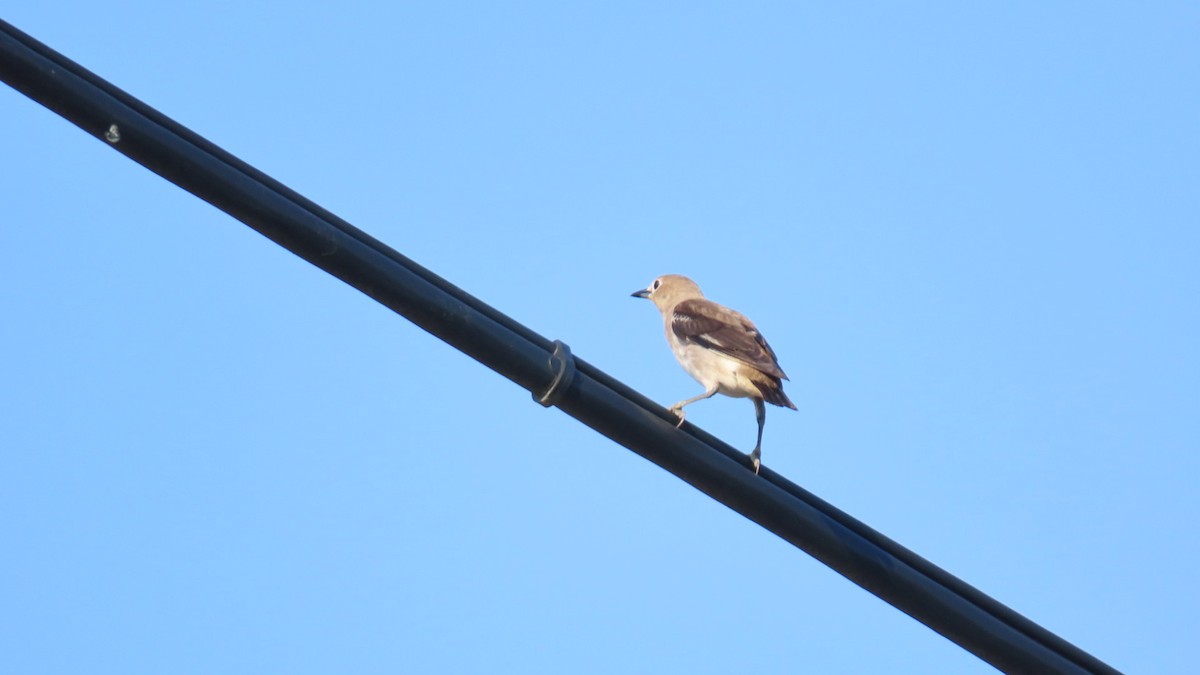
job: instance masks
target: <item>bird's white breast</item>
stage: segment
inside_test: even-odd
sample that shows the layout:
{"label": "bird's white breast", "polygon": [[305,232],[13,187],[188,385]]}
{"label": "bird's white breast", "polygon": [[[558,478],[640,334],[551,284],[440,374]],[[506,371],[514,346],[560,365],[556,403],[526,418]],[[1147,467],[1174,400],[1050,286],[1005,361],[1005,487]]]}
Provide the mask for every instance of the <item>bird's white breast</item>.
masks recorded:
{"label": "bird's white breast", "polygon": [[742,374],[747,367],[742,363],[717,352],[693,343],[683,343],[668,329],[667,338],[673,352],[682,367],[694,378],[707,389],[716,386],[721,394],[734,397],[760,396],[760,390]]}

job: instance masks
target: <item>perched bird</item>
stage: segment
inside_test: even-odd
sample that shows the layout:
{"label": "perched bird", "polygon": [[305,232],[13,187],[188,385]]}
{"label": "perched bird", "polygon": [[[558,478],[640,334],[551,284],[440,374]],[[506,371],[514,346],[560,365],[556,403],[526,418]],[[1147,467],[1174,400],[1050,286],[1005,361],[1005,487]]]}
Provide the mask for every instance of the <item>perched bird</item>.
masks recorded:
{"label": "perched bird", "polygon": [[761,462],[761,444],[765,418],[764,401],[778,406],[797,409],[782,390],[782,380],[788,379],[780,367],[774,352],[752,322],[740,313],[704,298],[699,286],[689,278],[679,275],[665,275],[655,279],[647,288],[631,293],[632,297],[647,298],[654,302],[664,318],[666,338],[677,360],[688,373],[706,388],[703,394],[676,403],[669,409],[679,417],[679,426],[684,422],[684,406],[719,393],[738,398],[749,397],[754,402],[758,426],[757,443],[749,455],[757,475]]}

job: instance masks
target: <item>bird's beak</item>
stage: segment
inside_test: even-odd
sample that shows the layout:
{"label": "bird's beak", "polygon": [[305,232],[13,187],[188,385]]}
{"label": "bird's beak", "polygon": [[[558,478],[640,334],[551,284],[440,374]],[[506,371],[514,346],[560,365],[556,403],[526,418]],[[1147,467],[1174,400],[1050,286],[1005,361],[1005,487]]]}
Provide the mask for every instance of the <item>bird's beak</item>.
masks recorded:
{"label": "bird's beak", "polygon": [[641,289],[631,294],[631,297],[640,298],[648,298],[650,294],[650,291],[646,289]]}

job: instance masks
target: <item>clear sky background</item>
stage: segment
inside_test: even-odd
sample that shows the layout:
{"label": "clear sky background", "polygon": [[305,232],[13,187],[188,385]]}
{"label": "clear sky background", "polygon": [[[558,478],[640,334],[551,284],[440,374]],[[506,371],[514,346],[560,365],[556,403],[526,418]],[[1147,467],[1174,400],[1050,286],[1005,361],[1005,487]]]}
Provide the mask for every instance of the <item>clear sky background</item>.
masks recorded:
{"label": "clear sky background", "polygon": [[[1131,673],[1195,673],[1200,444],[1200,11],[1196,3],[820,3],[122,3],[10,2],[3,18],[498,308],[665,405],[701,391],[670,357],[654,307],[627,296],[664,272],[692,275],[711,297],[753,317],[778,353],[799,411],[769,410],[763,456],[767,465],[1107,662]],[[0,253],[0,673],[990,673],[992,668],[784,542],[529,394],[15,92],[0,86],[2,230]],[[739,447],[752,447],[755,421],[749,402],[722,398],[695,404],[688,419]]]}

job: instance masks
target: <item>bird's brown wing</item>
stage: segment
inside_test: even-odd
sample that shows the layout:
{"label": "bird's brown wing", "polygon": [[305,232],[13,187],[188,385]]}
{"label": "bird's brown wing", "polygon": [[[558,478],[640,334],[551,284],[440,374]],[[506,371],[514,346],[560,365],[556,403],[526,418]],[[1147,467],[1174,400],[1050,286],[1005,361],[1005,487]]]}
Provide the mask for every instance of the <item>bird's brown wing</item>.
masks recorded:
{"label": "bird's brown wing", "polygon": [[725,355],[759,370],[766,374],[786,380],[786,376],[780,367],[774,352],[752,322],[740,313],[706,299],[689,299],[678,303],[672,311],[671,330],[683,343],[691,342]]}

